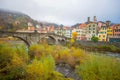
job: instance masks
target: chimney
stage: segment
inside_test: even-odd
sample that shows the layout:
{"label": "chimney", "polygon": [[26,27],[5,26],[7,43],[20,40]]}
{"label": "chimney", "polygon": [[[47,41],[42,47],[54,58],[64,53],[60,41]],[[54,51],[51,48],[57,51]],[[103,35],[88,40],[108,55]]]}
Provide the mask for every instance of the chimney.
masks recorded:
{"label": "chimney", "polygon": [[93,21],[96,22],[97,20],[95,15]]}
{"label": "chimney", "polygon": [[90,17],[88,17],[88,22],[87,20],[88,24],[90,21]]}
{"label": "chimney", "polygon": [[111,23],[111,21],[106,21],[106,26],[109,27]]}

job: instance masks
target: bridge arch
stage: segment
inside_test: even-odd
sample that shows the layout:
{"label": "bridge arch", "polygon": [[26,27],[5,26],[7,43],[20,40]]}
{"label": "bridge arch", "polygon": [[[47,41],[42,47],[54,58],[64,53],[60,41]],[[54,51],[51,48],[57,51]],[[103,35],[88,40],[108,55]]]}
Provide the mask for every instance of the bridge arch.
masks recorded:
{"label": "bridge arch", "polygon": [[43,43],[41,42],[45,40],[49,43],[48,44],[50,43],[51,44],[56,44],[57,40],[58,41],[56,36],[52,35],[42,35],[39,41],[37,42]]}
{"label": "bridge arch", "polygon": [[26,40],[20,37],[16,36],[11,36],[17,38],[25,42],[25,43],[29,48],[30,44],[27,40]]}
{"label": "bridge arch", "polygon": [[51,35],[47,36],[55,41],[57,41],[57,39],[53,36]]}

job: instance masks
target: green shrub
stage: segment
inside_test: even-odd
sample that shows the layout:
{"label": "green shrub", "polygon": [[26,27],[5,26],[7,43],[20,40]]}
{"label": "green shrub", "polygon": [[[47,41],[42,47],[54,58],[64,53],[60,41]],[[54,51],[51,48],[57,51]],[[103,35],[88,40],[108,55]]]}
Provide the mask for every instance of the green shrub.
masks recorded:
{"label": "green shrub", "polygon": [[96,42],[98,42],[98,37],[92,36],[91,41]]}
{"label": "green shrub", "polygon": [[84,61],[86,62],[84,64],[80,64],[79,67],[78,65],[76,69],[80,77],[84,80],[120,80],[120,66],[119,68],[120,64],[120,61],[118,61],[115,59],[107,56],[101,55],[97,55],[91,54],[89,59]]}
{"label": "green shrub", "polygon": [[101,49],[107,51],[108,51],[116,52],[120,49],[113,45],[101,45],[103,46],[98,46],[95,48]]}
{"label": "green shrub", "polygon": [[117,47],[113,45],[110,46],[111,51],[116,51],[117,49]]}

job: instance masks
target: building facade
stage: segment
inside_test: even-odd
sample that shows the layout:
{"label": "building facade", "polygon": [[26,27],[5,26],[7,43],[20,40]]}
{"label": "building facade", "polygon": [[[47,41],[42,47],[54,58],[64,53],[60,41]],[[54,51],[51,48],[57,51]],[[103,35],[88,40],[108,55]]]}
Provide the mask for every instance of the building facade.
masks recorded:
{"label": "building facade", "polygon": [[107,29],[107,40],[108,42],[110,38],[113,38],[113,26],[109,26]]}
{"label": "building facade", "polygon": [[79,29],[81,30],[80,34],[81,32],[80,39],[81,40],[85,41],[86,39],[86,26],[88,26],[84,23],[85,24],[80,24]]}
{"label": "building facade", "polygon": [[98,31],[98,35],[99,41],[103,41],[106,42],[107,40],[107,27],[105,26],[101,26],[101,29]]}
{"label": "building facade", "polygon": [[113,26],[113,37],[109,38],[109,42],[120,42],[120,24],[116,24],[114,25]]}
{"label": "building facade", "polygon": [[98,26],[96,22],[91,22],[87,24],[86,31],[86,39],[89,41],[91,41],[92,36],[93,36],[97,37],[98,35]]}
{"label": "building facade", "polygon": [[120,24],[117,24],[113,26],[113,36],[117,38],[120,38]]}

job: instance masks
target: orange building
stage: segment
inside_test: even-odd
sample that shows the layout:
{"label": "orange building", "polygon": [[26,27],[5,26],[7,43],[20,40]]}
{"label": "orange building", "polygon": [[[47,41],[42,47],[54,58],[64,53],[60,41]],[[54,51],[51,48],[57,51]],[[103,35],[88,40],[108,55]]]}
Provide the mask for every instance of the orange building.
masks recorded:
{"label": "orange building", "polygon": [[30,31],[34,31],[35,29],[35,27],[33,26],[28,26],[28,30]]}
{"label": "orange building", "polygon": [[53,34],[54,30],[54,26],[50,26],[49,28],[49,32],[52,32]]}
{"label": "orange building", "polygon": [[86,40],[86,26],[88,26],[84,23],[82,24],[80,24],[79,29],[81,29],[81,31],[80,40]]}

